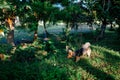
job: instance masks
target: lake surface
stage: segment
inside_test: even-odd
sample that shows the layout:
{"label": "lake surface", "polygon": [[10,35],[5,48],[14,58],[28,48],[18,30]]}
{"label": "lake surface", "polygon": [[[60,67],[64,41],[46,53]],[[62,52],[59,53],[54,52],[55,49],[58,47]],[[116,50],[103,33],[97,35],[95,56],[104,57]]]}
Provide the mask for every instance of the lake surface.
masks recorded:
{"label": "lake surface", "polygon": [[[14,37],[15,41],[19,41],[19,42],[23,40],[28,40],[28,38],[31,42],[33,40],[34,32],[32,32],[27,29],[20,29],[16,28],[15,31],[15,39]],[[47,26],[47,31],[51,34],[59,34],[63,32],[63,28],[64,30],[66,25],[64,23],[60,23],[55,25],[49,24],[47,24],[48,28]],[[92,31],[92,30],[97,28],[97,26],[95,25],[93,25],[93,29],[92,29],[86,24],[79,24],[78,29],[79,30],[73,29],[75,28],[71,29],[70,33],[71,31],[71,33],[78,32],[88,32]],[[38,28],[38,35],[45,33],[44,32],[44,30],[43,25],[39,25]],[[1,39],[0,37],[0,43],[7,43],[6,37],[2,37]]]}

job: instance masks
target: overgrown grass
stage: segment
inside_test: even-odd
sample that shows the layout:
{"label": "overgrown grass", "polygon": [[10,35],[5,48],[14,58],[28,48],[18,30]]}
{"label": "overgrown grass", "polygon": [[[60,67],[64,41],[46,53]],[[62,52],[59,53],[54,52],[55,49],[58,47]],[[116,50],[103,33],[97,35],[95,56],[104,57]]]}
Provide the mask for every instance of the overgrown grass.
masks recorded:
{"label": "overgrown grass", "polygon": [[[47,42],[45,42],[41,39],[31,44],[26,44],[24,49],[21,45],[17,47],[15,53],[7,52],[7,47],[6,45],[1,45],[0,53],[4,53],[5,55],[9,55],[12,57],[11,58],[7,60],[7,59],[0,61],[0,80],[119,80],[120,78],[120,69],[119,71],[120,65],[120,43],[118,39],[116,38],[116,34],[113,32],[107,32],[107,33],[104,39],[100,41],[96,42],[95,43],[94,37],[97,35],[93,33],[88,33],[82,34],[80,33],[76,34],[72,34],[70,35],[69,44],[73,49],[77,49],[80,48],[83,43],[87,41],[91,42],[92,46],[91,47],[92,51],[91,58],[89,58],[86,56],[83,58],[78,62],[74,62],[74,59],[67,59],[67,54],[65,50],[65,47],[66,43],[61,35],[56,36],[50,35],[50,40]],[[11,48],[8,49],[9,51]]]}

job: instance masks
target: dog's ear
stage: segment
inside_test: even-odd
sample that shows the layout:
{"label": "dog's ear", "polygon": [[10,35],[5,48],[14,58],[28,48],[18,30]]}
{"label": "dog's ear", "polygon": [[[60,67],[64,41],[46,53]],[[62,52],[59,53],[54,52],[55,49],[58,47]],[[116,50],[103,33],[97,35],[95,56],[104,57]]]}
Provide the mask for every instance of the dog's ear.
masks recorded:
{"label": "dog's ear", "polygon": [[66,52],[70,51],[68,50],[74,51],[74,48],[72,48],[68,46],[66,46]]}
{"label": "dog's ear", "polygon": [[66,46],[66,50],[68,53],[69,47],[69,46]]}

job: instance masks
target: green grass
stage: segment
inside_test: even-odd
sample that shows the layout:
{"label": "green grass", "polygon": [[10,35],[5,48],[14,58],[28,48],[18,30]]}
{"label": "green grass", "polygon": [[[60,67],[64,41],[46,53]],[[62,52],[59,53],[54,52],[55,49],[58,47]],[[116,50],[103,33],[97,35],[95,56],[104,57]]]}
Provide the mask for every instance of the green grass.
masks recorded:
{"label": "green grass", "polygon": [[[1,44],[0,51],[3,53],[5,53],[5,55],[11,55],[11,60],[7,59],[0,61],[0,80],[119,80],[120,78],[120,53],[120,43],[116,36],[117,35],[113,32],[107,32],[105,37],[103,40],[96,42],[95,43],[94,37],[97,34],[89,33],[82,34],[82,38],[79,33],[75,35],[73,34],[70,35],[69,46],[70,44],[73,49],[77,49],[80,48],[83,43],[87,41],[91,42],[92,45],[91,48],[92,49],[91,58],[89,58],[86,56],[83,58],[78,62],[74,62],[74,59],[67,59],[67,54],[65,51],[65,46],[66,44],[63,37],[60,35],[57,36],[61,38],[61,40],[57,40],[56,36],[55,36],[51,35],[50,34],[50,39],[49,44],[44,42],[43,41],[42,39],[32,44],[27,44],[27,48],[21,48],[21,46],[18,46],[16,52],[13,54],[10,53],[12,52],[6,53],[6,47],[8,46],[2,45]],[[47,50],[47,54],[44,55],[43,53],[46,52]]]}

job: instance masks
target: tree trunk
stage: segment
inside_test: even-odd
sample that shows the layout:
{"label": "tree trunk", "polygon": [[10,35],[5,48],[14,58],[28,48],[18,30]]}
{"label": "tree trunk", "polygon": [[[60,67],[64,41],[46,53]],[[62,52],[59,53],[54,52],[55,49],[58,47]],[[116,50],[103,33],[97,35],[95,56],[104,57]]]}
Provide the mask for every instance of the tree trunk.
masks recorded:
{"label": "tree trunk", "polygon": [[7,34],[7,40],[8,44],[12,44],[10,45],[15,46],[14,39],[14,21],[12,19],[8,18],[6,21],[6,24],[9,29],[9,32]]}
{"label": "tree trunk", "polygon": [[66,41],[66,46],[69,45],[69,40],[70,28],[72,27],[69,27],[69,22],[66,23],[66,27],[65,34],[64,33]]}
{"label": "tree trunk", "polygon": [[47,34],[48,34],[46,27],[46,23],[47,22],[43,21],[44,27],[44,34],[45,38],[47,38]]}
{"label": "tree trunk", "polygon": [[120,40],[120,20],[119,18],[117,21],[116,19],[116,22],[119,26],[119,28],[117,30],[118,39]]}
{"label": "tree trunk", "polygon": [[8,44],[12,44],[10,45],[15,46],[14,39],[14,30],[10,30],[7,34],[7,40]]}
{"label": "tree trunk", "polygon": [[34,33],[34,41],[37,40],[38,36],[37,29]]}
{"label": "tree trunk", "polygon": [[105,18],[102,22],[101,31],[102,38],[105,34],[105,33],[107,22]]}
{"label": "tree trunk", "polygon": [[113,25],[111,20],[110,25],[110,30],[113,31],[114,30]]}
{"label": "tree trunk", "polygon": [[103,19],[101,27],[101,29],[100,33],[96,39],[97,42],[98,40],[103,38],[105,34],[106,27],[107,23],[106,19]]}

